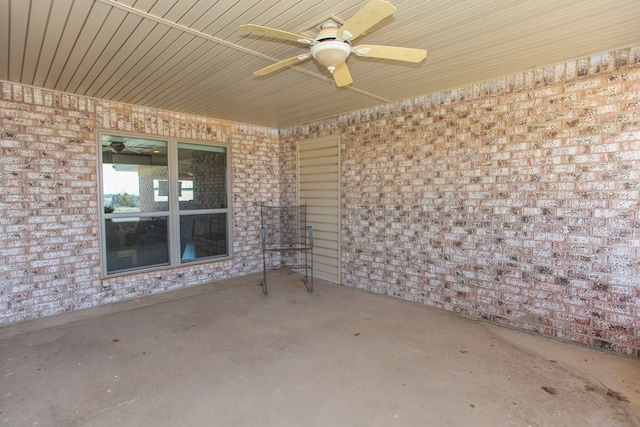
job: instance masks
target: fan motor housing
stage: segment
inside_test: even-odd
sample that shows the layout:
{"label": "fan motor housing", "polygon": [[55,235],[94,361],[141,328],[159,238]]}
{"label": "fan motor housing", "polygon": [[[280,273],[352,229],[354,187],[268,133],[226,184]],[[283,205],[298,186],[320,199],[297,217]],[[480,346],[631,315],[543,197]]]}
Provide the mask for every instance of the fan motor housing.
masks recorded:
{"label": "fan motor housing", "polygon": [[326,67],[331,73],[339,65],[345,62],[352,50],[350,42],[341,39],[337,37],[338,24],[334,22],[330,21],[325,23],[315,39],[316,41],[310,48],[312,56],[322,65]]}

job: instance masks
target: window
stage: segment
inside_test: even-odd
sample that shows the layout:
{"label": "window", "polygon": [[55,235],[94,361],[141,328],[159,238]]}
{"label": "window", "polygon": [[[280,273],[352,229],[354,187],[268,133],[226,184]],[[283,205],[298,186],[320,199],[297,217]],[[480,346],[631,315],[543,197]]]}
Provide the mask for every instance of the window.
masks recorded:
{"label": "window", "polygon": [[178,175],[187,183],[178,198],[179,209],[180,239],[180,250],[182,262],[203,258],[227,255],[228,194],[227,189],[227,155],[226,148],[222,147],[205,146],[179,142],[177,146],[178,154]]}
{"label": "window", "polygon": [[158,140],[110,134],[100,134],[101,189],[103,218],[103,272],[108,275],[165,266],[176,266],[181,264],[230,256],[229,230],[230,221],[228,181],[228,151],[226,146],[216,146],[173,140]]}

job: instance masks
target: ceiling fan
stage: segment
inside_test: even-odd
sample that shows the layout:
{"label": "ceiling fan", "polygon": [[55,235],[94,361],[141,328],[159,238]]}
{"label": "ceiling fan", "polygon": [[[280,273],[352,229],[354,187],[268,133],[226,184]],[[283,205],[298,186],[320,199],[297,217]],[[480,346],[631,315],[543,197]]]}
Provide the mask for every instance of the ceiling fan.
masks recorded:
{"label": "ceiling fan", "polygon": [[119,154],[123,152],[126,148],[124,142],[116,141],[110,143],[108,148],[109,148],[111,152],[115,154]]}
{"label": "ceiling fan", "polygon": [[141,152],[128,146],[122,141],[107,141],[109,142],[108,146],[104,145],[110,151],[114,154],[142,154]]}
{"label": "ceiling fan", "polygon": [[323,24],[317,36],[313,38],[285,31],[253,24],[240,25],[241,29],[260,33],[310,46],[310,52],[277,62],[254,72],[255,76],[262,76],[286,67],[294,65],[313,57],[316,61],[327,68],[332,75],[337,86],[347,86],[353,82],[352,78],[346,63],[347,57],[352,53],[361,57],[377,58],[417,63],[425,59],[427,54],[426,50],[391,46],[373,45],[367,45],[351,46],[351,41],[360,36],[367,30],[394,13],[396,9],[392,4],[385,0],[370,0],[341,26],[332,20]]}

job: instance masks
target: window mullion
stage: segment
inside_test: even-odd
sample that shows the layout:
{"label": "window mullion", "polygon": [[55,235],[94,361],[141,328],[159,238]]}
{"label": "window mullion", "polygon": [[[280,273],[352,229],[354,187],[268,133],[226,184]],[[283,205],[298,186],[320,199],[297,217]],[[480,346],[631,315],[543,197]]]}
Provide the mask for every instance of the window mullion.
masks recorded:
{"label": "window mullion", "polygon": [[170,265],[175,266],[179,265],[181,256],[180,251],[180,231],[179,226],[180,222],[179,213],[179,180],[178,165],[177,142],[173,139],[168,140],[168,162],[169,166],[168,170],[169,190],[170,236],[169,234],[170,244]]}

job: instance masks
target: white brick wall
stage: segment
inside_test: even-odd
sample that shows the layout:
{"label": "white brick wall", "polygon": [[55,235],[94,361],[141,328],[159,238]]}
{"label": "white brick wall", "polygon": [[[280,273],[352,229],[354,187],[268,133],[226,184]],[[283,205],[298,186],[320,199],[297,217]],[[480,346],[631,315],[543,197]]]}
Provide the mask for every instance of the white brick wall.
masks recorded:
{"label": "white brick wall", "polygon": [[634,47],[410,100],[281,131],[285,145],[295,146],[295,141],[334,133],[342,137],[343,245],[342,271],[345,284],[492,321],[631,355],[639,356],[640,336],[640,47]]}
{"label": "white brick wall", "polygon": [[[280,155],[278,134],[274,130],[96,100],[3,82],[0,104],[0,123],[2,127],[0,138],[0,241],[4,242],[0,249],[0,325],[7,324],[123,300],[259,271],[261,267],[258,236],[260,203],[280,199]],[[233,209],[234,213],[233,236],[234,256],[232,260],[106,279],[100,277],[98,194],[95,128],[122,130],[154,136],[176,136],[204,141],[231,141]]]}

